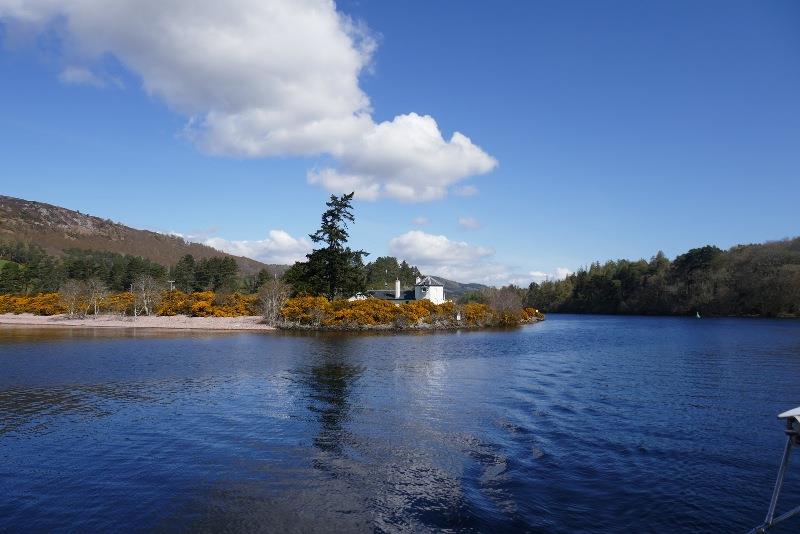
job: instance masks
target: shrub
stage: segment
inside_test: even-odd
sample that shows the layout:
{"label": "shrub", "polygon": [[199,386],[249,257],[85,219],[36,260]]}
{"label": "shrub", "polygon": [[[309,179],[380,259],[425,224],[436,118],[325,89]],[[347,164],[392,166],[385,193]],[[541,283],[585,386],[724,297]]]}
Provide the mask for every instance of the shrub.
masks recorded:
{"label": "shrub", "polygon": [[191,315],[197,317],[207,317],[213,315],[213,305],[212,301],[201,300],[197,300],[192,304],[191,309]]}
{"label": "shrub", "polygon": [[467,326],[478,327],[489,326],[493,321],[493,314],[489,306],[485,304],[472,302],[464,305],[462,311],[462,319],[466,324]]}
{"label": "shrub", "polygon": [[156,314],[160,316],[191,315],[191,308],[194,301],[193,296],[185,293],[179,290],[167,291],[156,309]]}
{"label": "shrub", "polygon": [[213,315],[217,317],[230,317],[258,315],[258,295],[245,295],[238,293],[234,293],[223,296],[214,302],[215,305],[212,311]]}
{"label": "shrub", "polygon": [[398,306],[391,302],[384,300],[371,298],[365,300],[351,301],[341,300],[335,301],[329,308],[328,316],[324,321],[325,326],[350,327],[355,327],[393,324],[395,319],[399,314]]}
{"label": "shrub", "polygon": [[28,298],[27,307],[27,312],[38,315],[49,316],[64,313],[64,309],[61,305],[58,293],[43,293]]}
{"label": "shrub", "polygon": [[101,302],[101,308],[106,311],[122,315],[132,315],[134,311],[134,295],[129,292],[122,292],[109,295]]}
{"label": "shrub", "polygon": [[0,296],[0,313],[12,313],[16,314],[25,313],[31,313],[37,315],[53,315],[65,312],[65,308],[61,303],[59,293],[42,293],[37,295],[27,296],[20,296],[5,294]]}
{"label": "shrub", "polygon": [[321,296],[314,297],[314,296],[305,295],[288,299],[281,311],[281,316],[284,321],[297,323],[305,325],[320,325],[325,318],[330,308],[330,304],[326,298]]}

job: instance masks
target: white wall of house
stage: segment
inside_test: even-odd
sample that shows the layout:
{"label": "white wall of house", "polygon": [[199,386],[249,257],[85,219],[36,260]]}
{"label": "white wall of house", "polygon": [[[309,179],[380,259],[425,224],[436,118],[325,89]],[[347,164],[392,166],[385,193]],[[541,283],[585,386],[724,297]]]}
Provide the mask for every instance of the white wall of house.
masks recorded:
{"label": "white wall of house", "polygon": [[445,302],[444,291],[443,286],[424,286],[417,285],[415,288],[415,300],[421,300],[425,299],[429,300],[435,304],[441,304]]}

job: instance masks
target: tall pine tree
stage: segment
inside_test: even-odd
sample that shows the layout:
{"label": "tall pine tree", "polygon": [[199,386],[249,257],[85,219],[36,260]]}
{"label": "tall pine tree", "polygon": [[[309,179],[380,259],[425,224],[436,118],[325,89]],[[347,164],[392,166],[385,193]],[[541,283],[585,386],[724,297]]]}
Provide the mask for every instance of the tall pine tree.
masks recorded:
{"label": "tall pine tree", "polygon": [[293,286],[295,293],[309,293],[315,295],[323,295],[331,300],[338,297],[348,297],[364,290],[366,283],[363,260],[368,254],[362,250],[353,250],[346,246],[349,237],[348,224],[355,221],[352,211],[353,193],[340,196],[332,195],[326,205],[328,209],[322,215],[320,228],[313,234],[309,235],[313,242],[321,246],[307,255],[307,261],[297,263],[284,274],[285,280]]}

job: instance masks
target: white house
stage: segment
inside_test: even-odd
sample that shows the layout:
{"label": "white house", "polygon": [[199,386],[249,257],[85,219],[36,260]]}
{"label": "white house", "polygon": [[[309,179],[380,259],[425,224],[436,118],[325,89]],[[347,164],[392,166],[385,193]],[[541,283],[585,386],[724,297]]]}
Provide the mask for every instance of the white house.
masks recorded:
{"label": "white house", "polygon": [[435,304],[441,304],[446,301],[443,284],[429,275],[423,278],[417,277],[413,290],[409,289],[403,290],[399,279],[395,281],[395,287],[394,291],[388,290],[369,290],[364,294],[360,294],[350,298],[349,300],[361,300],[369,297],[392,301],[397,304],[409,302],[417,300],[429,300]]}
{"label": "white house", "polygon": [[429,300],[435,304],[441,304],[445,302],[445,297],[443,284],[437,280],[429,276],[427,276],[421,280],[418,276],[414,289],[414,294],[415,300],[421,300],[425,299]]}

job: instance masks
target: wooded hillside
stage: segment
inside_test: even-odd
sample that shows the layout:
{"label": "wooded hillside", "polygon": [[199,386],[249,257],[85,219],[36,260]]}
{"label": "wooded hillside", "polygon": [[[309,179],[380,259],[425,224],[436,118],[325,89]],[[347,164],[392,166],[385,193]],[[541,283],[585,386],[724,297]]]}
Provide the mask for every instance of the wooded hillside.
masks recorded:
{"label": "wooded hillside", "polygon": [[146,230],[141,230],[108,220],[49,204],[0,195],[0,243],[26,242],[37,245],[50,255],[61,256],[65,250],[81,249],[111,252],[145,258],[161,265],[173,265],[188,253],[197,259],[216,257],[233,257],[241,274],[255,274],[267,265],[252,259],[230,255],[205,245],[189,242],[179,237]]}
{"label": "wooded hillside", "polygon": [[729,316],[800,316],[800,237],[782,241],[737,246],[725,251],[713,246],[692,249],[671,261],[661,252],[649,260],[622,260],[596,263],[569,276],[565,280],[530,284],[526,300],[527,304],[547,312],[622,314],[693,314]]}

